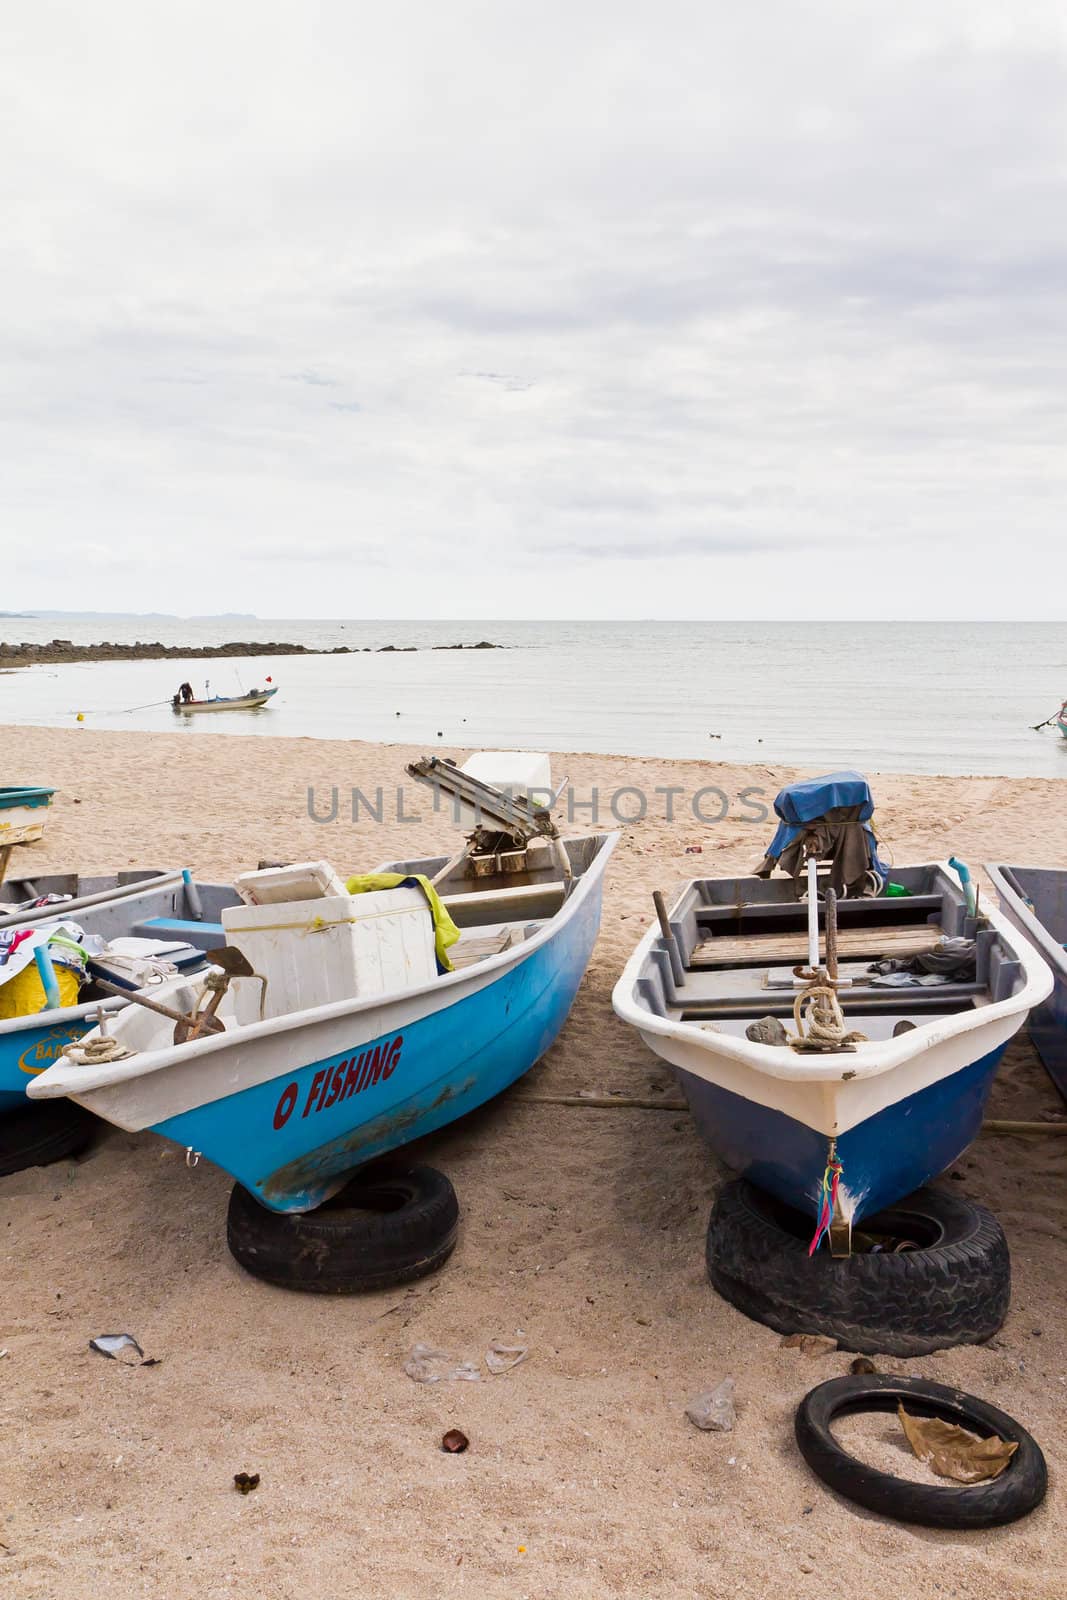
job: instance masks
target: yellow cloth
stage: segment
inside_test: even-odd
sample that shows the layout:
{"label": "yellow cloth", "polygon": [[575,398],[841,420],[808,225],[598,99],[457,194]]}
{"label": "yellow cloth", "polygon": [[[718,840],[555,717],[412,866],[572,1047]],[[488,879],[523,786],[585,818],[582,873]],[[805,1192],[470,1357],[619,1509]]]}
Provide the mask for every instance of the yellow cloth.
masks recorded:
{"label": "yellow cloth", "polygon": [[435,951],[438,964],[445,971],[453,970],[447,951],[460,937],[460,932],[428,878],[421,874],[406,874],[386,872],[355,875],[346,881],[346,891],[351,895],[392,889],[407,883],[417,883],[425,895],[433,918],[435,937]]}

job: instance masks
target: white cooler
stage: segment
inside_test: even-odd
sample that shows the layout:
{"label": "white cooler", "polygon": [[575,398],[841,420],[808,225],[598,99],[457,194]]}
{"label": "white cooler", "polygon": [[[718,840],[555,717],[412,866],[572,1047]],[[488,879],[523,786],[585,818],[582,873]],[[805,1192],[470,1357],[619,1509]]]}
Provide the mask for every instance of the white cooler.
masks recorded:
{"label": "white cooler", "polygon": [[[549,755],[533,752],[485,750],[476,752],[463,763],[459,770],[494,789],[515,797],[523,794],[535,805],[550,808],[553,797]],[[448,819],[468,832],[485,821],[472,807],[461,801],[450,801],[447,807]]]}
{"label": "white cooler", "polygon": [[[352,895],[342,894],[225,908],[220,916],[228,941],[245,955],[255,973],[268,981],[261,1013],[261,984],[254,979],[237,980],[234,989],[237,1018],[242,1025],[338,1001],[390,993],[432,982],[437,973],[433,919],[424,893],[415,886]],[[241,892],[249,892],[259,874],[247,874]]]}

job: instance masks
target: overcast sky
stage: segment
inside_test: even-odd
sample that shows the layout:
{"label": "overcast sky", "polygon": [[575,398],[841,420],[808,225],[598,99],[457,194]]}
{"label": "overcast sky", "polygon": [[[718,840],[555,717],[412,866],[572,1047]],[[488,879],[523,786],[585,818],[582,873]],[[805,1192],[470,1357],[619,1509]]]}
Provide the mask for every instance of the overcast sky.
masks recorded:
{"label": "overcast sky", "polygon": [[0,424],[0,607],[256,612],[267,616],[500,617],[1063,616],[1067,385],[1067,11],[1022,0],[766,3],[605,0],[301,0],[33,3],[5,9],[0,67]]}

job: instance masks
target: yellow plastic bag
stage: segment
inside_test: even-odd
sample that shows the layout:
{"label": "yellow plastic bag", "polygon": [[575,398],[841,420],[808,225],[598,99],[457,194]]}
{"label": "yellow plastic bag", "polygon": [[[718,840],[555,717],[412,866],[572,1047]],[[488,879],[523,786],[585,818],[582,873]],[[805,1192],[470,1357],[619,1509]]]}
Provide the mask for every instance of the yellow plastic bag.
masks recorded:
{"label": "yellow plastic bag", "polygon": [[[42,1010],[47,999],[35,963],[31,964],[0,986],[0,1021],[32,1015]],[[62,1007],[77,1006],[80,983],[78,975],[70,968],[56,963],[55,972]]]}

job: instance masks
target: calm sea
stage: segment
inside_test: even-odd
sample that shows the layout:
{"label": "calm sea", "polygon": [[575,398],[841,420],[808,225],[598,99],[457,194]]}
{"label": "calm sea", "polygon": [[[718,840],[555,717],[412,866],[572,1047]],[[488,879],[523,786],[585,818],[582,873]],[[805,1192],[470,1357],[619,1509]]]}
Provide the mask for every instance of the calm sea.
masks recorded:
{"label": "calm sea", "polygon": [[[432,749],[466,746],[544,748],[795,764],[803,767],[1067,777],[1067,742],[1054,730],[1030,731],[1067,696],[1067,645],[1063,623],[969,623],[449,622],[80,620],[0,618],[0,636],[15,641],[64,637],[76,642],[153,640],[204,645],[238,639],[371,647],[357,656],[231,660],[154,661],[34,667],[0,675],[0,722],[71,726],[80,710],[88,727],[299,736],[413,743]],[[182,679],[226,695],[261,682],[270,673],[281,692],[267,710],[178,719],[168,699]],[[433,644],[475,643],[485,637],[507,648],[476,653],[432,651]],[[420,646],[416,653],[378,653],[387,644]]]}

